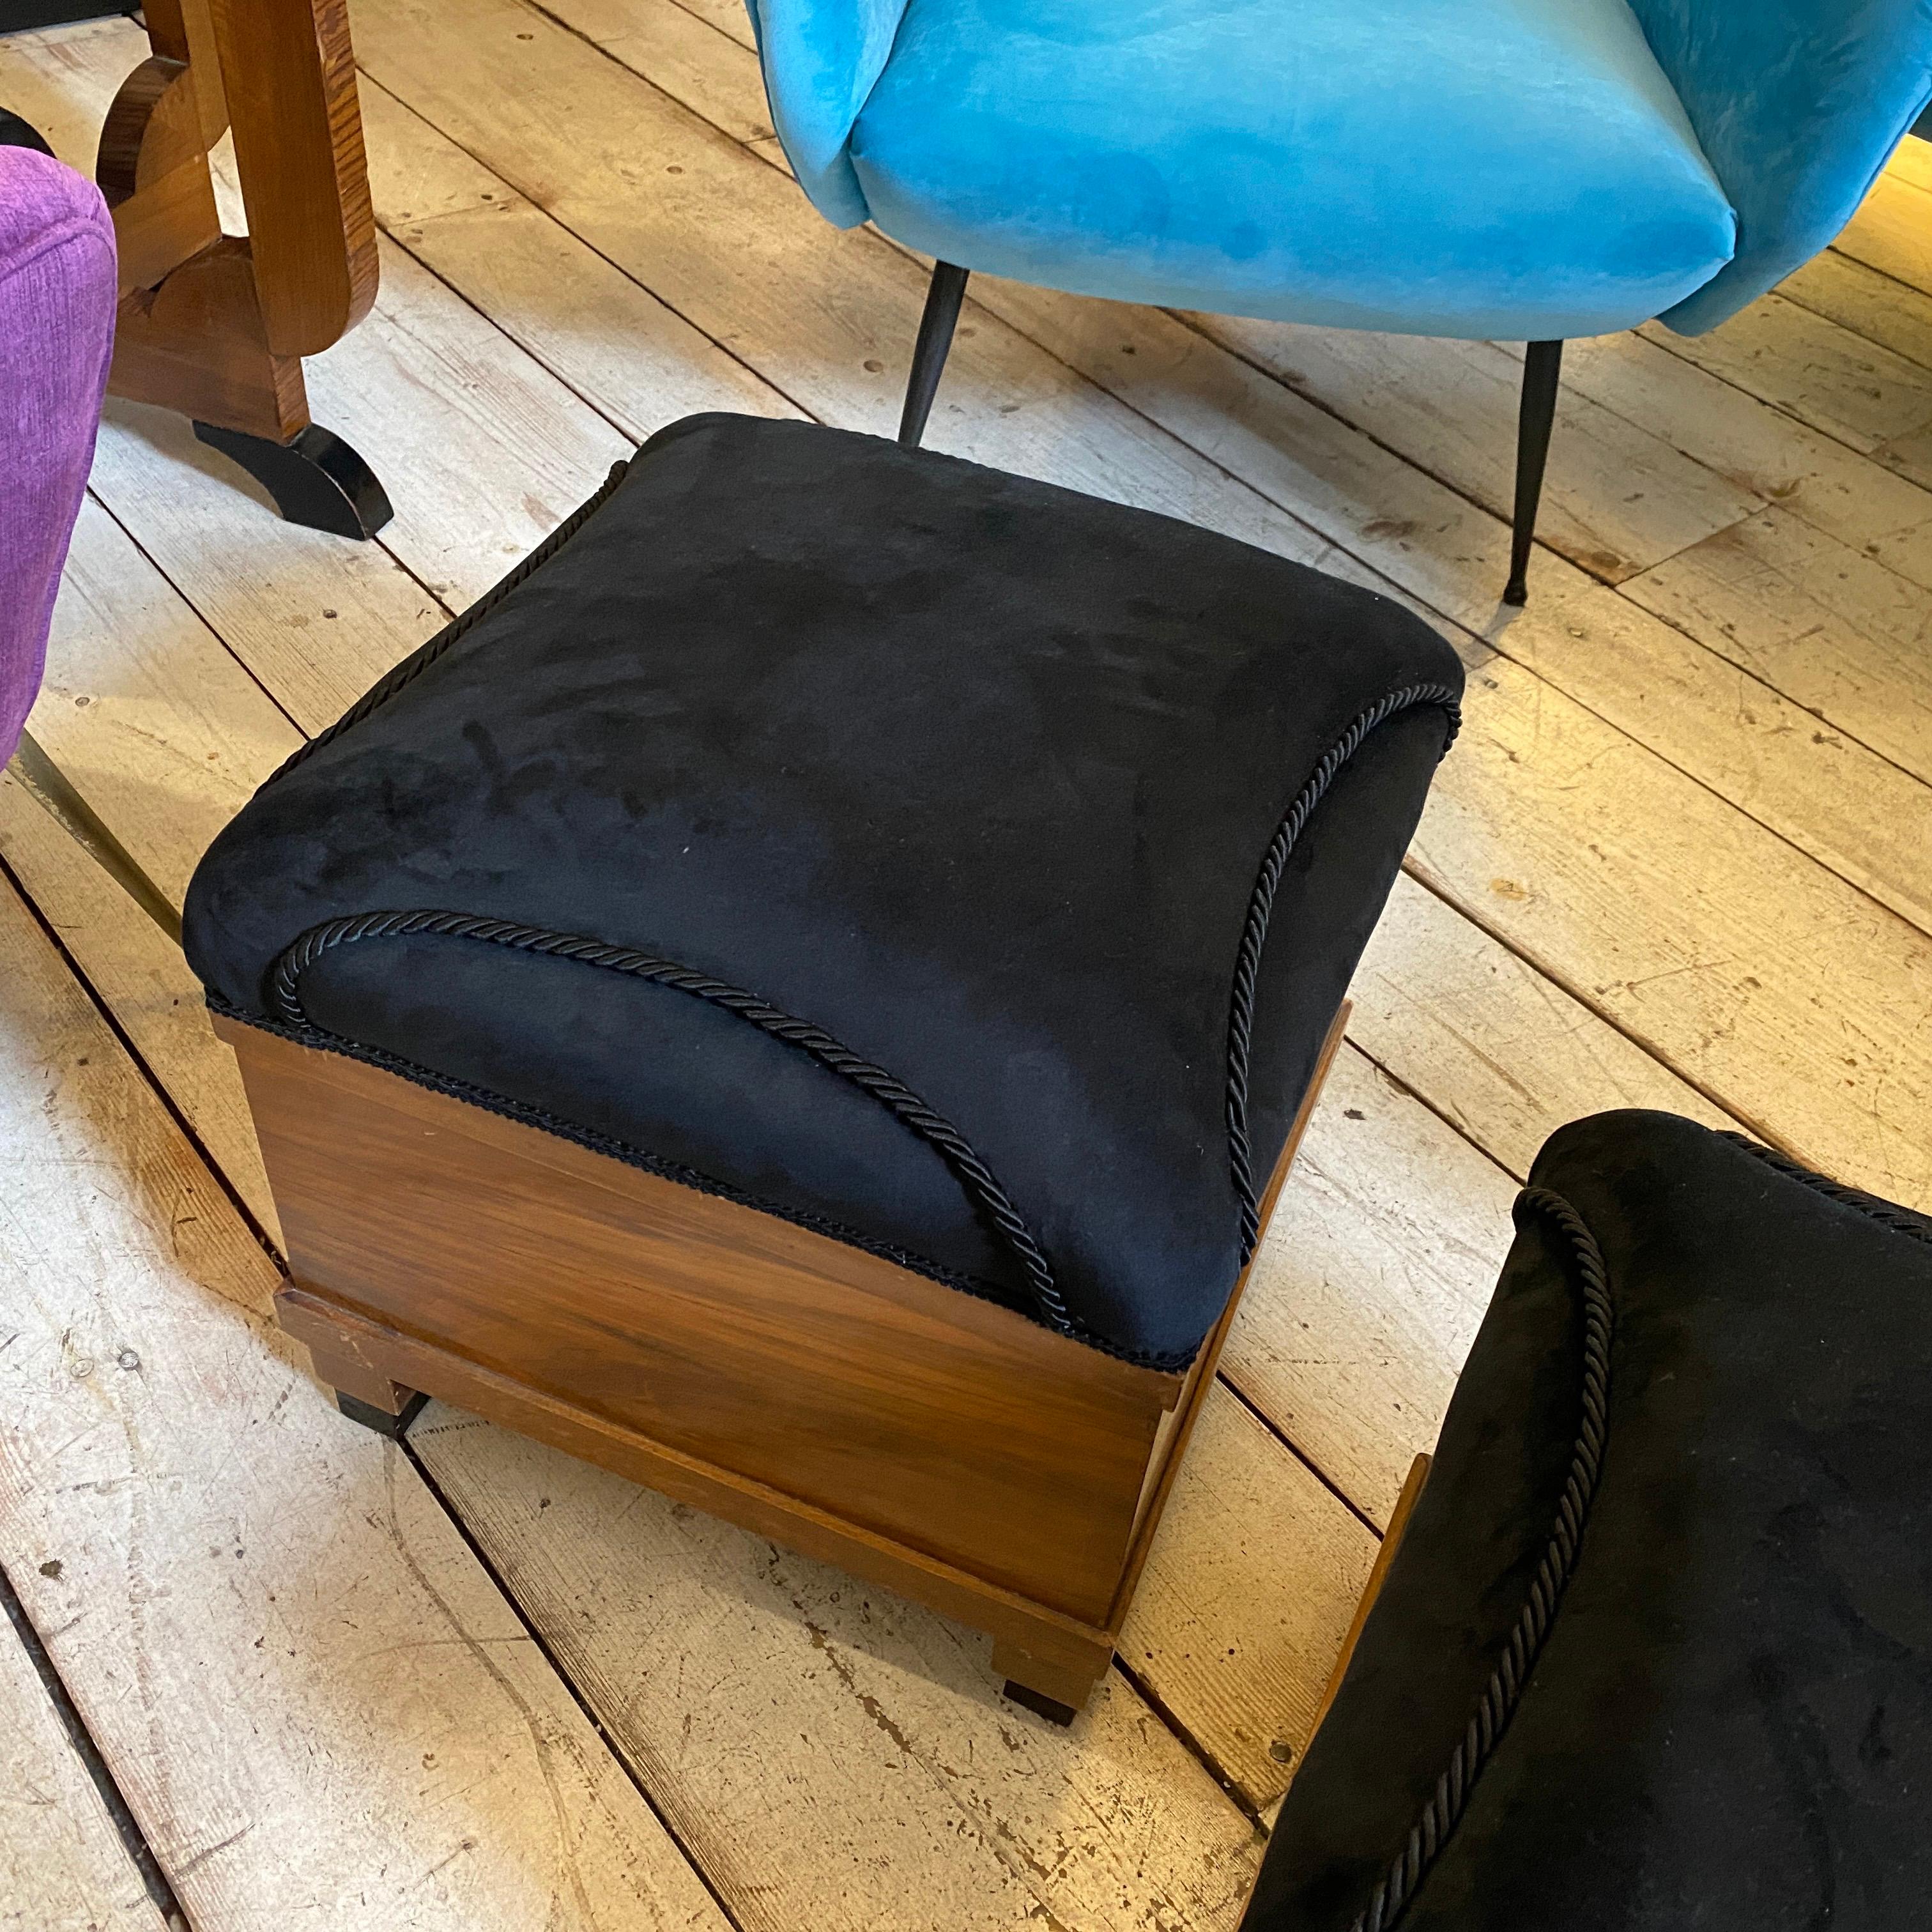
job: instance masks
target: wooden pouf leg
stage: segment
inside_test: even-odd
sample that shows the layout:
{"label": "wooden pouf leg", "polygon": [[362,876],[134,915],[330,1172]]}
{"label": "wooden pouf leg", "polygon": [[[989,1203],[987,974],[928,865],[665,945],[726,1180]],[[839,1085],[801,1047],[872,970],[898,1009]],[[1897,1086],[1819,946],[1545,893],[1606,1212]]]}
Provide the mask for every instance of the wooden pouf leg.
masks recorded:
{"label": "wooden pouf leg", "polygon": [[308,1347],[315,1376],[334,1392],[339,1410],[345,1415],[385,1436],[398,1438],[428,1400],[425,1394],[394,1382],[353,1336],[323,1323],[278,1296],[278,1310],[282,1328]]}

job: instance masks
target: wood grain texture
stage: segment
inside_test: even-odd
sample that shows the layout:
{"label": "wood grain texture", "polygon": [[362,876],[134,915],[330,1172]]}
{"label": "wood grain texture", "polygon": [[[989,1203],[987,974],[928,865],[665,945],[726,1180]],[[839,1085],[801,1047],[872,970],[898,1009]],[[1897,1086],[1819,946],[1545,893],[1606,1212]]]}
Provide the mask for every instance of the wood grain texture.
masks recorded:
{"label": "wood grain texture", "polygon": [[1270,1418],[1322,1474],[1376,1523],[1385,1525],[1413,1455],[1430,1447],[1510,1242],[1516,1181],[1351,1049],[1337,1060],[1326,1104],[1316,1114],[1223,1358],[1223,1374],[1256,1408]]}
{"label": "wood grain texture", "polygon": [[232,1058],[212,1034],[200,986],[176,945],[76,843],[66,830],[9,773],[0,772],[0,860],[52,929],[59,944],[178,1109],[199,1142],[272,1240],[279,1240],[279,1230],[244,1091]]}
{"label": "wood grain texture", "polygon": [[0,896],[0,1144],[8,1148],[8,1190],[0,1222],[0,1556],[191,1922],[218,1932],[286,1928],[613,1928],[723,1929],[710,1899],[409,1464],[336,1414],[294,1364],[269,1316],[275,1273],[10,890]]}
{"label": "wood grain texture", "polygon": [[92,502],[82,506],[50,641],[46,678],[28,724],[36,739],[164,894],[178,907],[193,867],[214,835],[301,739],[292,725],[110,517]]}
{"label": "wood grain texture", "polygon": [[1293,1451],[1223,1383],[1210,1394],[1200,1418],[1192,1451],[1180,1467],[1169,1510],[1119,1646],[1123,1663],[1210,1756],[1218,1769],[1258,1811],[1286,1789],[1311,1726],[1318,1700],[1377,1548],[1376,1538]]}
{"label": "wood grain texture", "polygon": [[23,1646],[4,1620],[0,1620],[0,1932],[168,1932],[86,1768],[69,1742],[58,1714]]}
{"label": "wood grain texture", "polygon": [[1414,879],[1400,878],[1352,982],[1351,1041],[1508,1173],[1521,1180],[1548,1135],[1568,1120],[1608,1106],[1657,1107],[1721,1127],[1741,1124],[1584,1003]]}
{"label": "wood grain texture", "polygon": [[194,66],[202,148],[212,150],[228,128],[228,117],[209,0],[149,0],[141,11],[154,53]]}
{"label": "wood grain texture", "polygon": [[1797,1151],[1808,1163],[1908,1204],[1932,1196],[1932,940],[1518,668],[1497,657],[1473,668],[1462,738],[1442,767],[1410,856],[1417,877],[1451,902],[1509,935],[1513,946],[1706,1091],[1716,1093],[1756,1131]]}
{"label": "wood grain texture", "polygon": [[379,273],[374,222],[369,202],[346,0],[212,0],[210,8],[252,244],[266,344],[278,356],[303,357],[328,349],[367,313],[376,296]]}
{"label": "wood grain texture", "polygon": [[433,1404],[412,1430],[412,1444],[627,1754],[748,1932],[1029,1932],[1038,1926],[1234,1930],[1251,1883],[1259,1845],[1252,1827],[1118,1672],[1108,1672],[1070,1730],[1046,1724],[1000,1697],[985,1639],[926,1610],[552,1450]]}
{"label": "wood grain texture", "polygon": [[1868,340],[1923,367],[1932,366],[1932,296],[1828,249],[1791,274],[1778,288],[1781,296],[1844,326]]}
{"label": "wood grain texture", "polygon": [[[472,1407],[976,1622],[1039,1658],[1054,1681],[1025,1680],[1056,1699],[1102,1666],[1130,1603],[1240,1295],[1240,1286],[1186,1377],[1133,1368],[1028,1320],[817,1234],[668,1181],[362,1065],[226,1021],[216,1024],[239,1056],[298,1286],[282,1298],[284,1324],[353,1377],[337,1386],[393,1414],[403,1406],[390,1388],[421,1388]],[[1339,1016],[1262,1204],[1270,1215],[1342,1029]]]}
{"label": "wood grain texture", "polygon": [[376,84],[368,82],[362,92],[377,216],[395,240],[624,432],[638,441],[686,415],[714,410],[797,417],[798,408],[649,292]]}
{"label": "wood grain texture", "polygon": [[630,455],[634,446],[428,272],[385,241],[383,285],[371,314],[337,351],[309,366],[314,407],[383,475],[422,473],[430,487],[400,494],[381,539],[429,591],[454,610],[478,598],[603,482],[613,463]]}
{"label": "wood grain texture", "polygon": [[224,236],[170,272],[158,287],[133,290],[117,312],[110,392],[134,401],[159,404],[189,416],[276,442],[287,442],[310,421],[299,358],[275,352],[269,344],[249,239]]}
{"label": "wood grain texture", "polygon": [[799,1226],[677,1184],[356,1062],[226,1023],[218,1028],[238,1053],[297,1283],[355,1312],[460,1355],[654,1445],[754,1480],[1094,1625],[1107,1627],[1158,1418],[1180,1396],[1182,1378],[1133,1367],[1004,1310]]}
{"label": "wood grain texture", "polygon": [[1862,207],[1832,244],[1837,251],[1924,293],[1932,294],[1932,194],[1911,178],[1913,158],[1908,157],[1903,166],[1898,164],[1880,175]]}
{"label": "wood grain texture", "polygon": [[[1438,476],[1448,475],[1492,514],[1506,515],[1511,499],[1520,368],[1517,358],[1498,345],[1322,330],[1204,316],[1193,319],[1203,332],[1381,443]],[[1681,546],[1693,530],[1707,534],[1750,512],[1754,502],[1666,439],[1604,408],[1569,386],[1561,399],[1538,527],[1541,542],[1594,577],[1615,584]]]}
{"label": "wood grain texture", "polygon": [[[446,612],[379,542],[355,544],[286,521],[227,460],[198,442],[187,422],[171,412],[111,398],[104,414],[89,480],[90,494],[124,526],[139,528],[141,550],[302,732],[311,734],[331,723],[382,675],[443,624]],[[363,346],[368,333],[360,330],[335,353],[345,356]]]}
{"label": "wood grain texture", "polygon": [[1858,450],[1869,453],[1882,444],[1932,425],[1932,369],[1774,293],[1762,298],[1714,331],[1699,336],[1679,335],[1658,323],[1649,324],[1642,333],[1658,345]]}
{"label": "wood grain texture", "polygon": [[1922,586],[1932,587],[1932,491],[1888,472],[1875,461],[1636,334],[1574,343],[1565,353],[1565,383],[1655,434],[1676,437],[1694,448],[1701,461],[1769,504],[1779,506],[1814,528],[1863,551]]}
{"label": "wood grain texture", "polygon": [[1863,551],[1810,526],[1789,511],[1775,508],[1687,550],[1626,584],[1624,594],[1783,691],[1814,712],[1825,726],[1867,745],[1922,781],[1932,784],[1932,595]]}

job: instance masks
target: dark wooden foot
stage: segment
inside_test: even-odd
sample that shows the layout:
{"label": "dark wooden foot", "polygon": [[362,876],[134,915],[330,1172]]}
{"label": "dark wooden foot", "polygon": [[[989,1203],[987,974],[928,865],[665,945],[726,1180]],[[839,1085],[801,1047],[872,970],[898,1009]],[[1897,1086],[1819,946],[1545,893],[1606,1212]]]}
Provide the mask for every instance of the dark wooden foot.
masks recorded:
{"label": "dark wooden foot", "polygon": [[354,448],[321,425],[310,424],[285,444],[196,420],[193,425],[196,437],[242,466],[267,490],[286,520],[300,525],[356,539],[370,538],[392,518],[394,511],[380,482]]}
{"label": "dark wooden foot", "polygon": [[1008,1679],[1003,1686],[1003,1695],[1046,1720],[1063,1728],[1070,1726],[1077,1714],[1076,1708],[1034,1690],[1015,1680]]}
{"label": "dark wooden foot", "polygon": [[393,1414],[339,1390],[335,1392],[338,1407],[345,1416],[392,1439],[400,1439],[428,1398],[424,1394],[413,1393],[400,1412]]}

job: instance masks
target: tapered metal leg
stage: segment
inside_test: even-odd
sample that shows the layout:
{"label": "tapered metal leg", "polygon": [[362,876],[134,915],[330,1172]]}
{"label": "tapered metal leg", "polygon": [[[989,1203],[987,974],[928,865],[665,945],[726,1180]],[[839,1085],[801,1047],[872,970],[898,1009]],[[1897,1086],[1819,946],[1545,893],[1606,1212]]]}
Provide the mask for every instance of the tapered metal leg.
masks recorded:
{"label": "tapered metal leg", "polygon": [[918,334],[898,439],[902,447],[916,448],[920,444],[954,333],[969,272],[949,262],[937,262],[934,266]]}
{"label": "tapered metal leg", "polygon": [[1502,597],[1504,603],[1520,607],[1527,602],[1526,572],[1532,546],[1558,394],[1563,343],[1560,340],[1531,342],[1527,346],[1520,404],[1510,574]]}
{"label": "tapered metal leg", "polygon": [[357,539],[370,537],[390,520],[394,512],[382,485],[356,449],[326,428],[311,423],[286,444],[196,420],[193,427],[196,438],[242,465],[267,490],[284,518],[292,523]]}

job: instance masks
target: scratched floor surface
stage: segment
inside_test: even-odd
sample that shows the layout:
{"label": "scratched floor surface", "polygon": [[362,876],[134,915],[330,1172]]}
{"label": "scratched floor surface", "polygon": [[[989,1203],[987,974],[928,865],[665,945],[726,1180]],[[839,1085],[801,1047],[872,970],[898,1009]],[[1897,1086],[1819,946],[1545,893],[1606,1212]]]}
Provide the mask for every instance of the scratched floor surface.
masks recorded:
{"label": "scratched floor surface", "polygon": [[[21,1634],[0,1633],[0,1928],[614,1932],[673,1926],[821,1932],[1063,1928],[1230,1932],[1409,1458],[1432,1437],[1504,1246],[1512,1192],[1553,1126],[1606,1105],[1658,1106],[1736,1124],[1882,1193],[1932,1202],[1932,153],[1909,143],[1840,245],[1712,338],[1650,331],[1571,347],[1530,608],[1500,612],[1518,349],[1315,332],[1104,304],[977,278],[930,436],[937,447],[1182,515],[1376,584],[1438,622],[1469,664],[1468,719],[1356,985],[1353,1028],[1267,1246],[1114,1670],[1069,1732],[998,1699],[982,1637],[468,1417],[432,1408],[399,1450],[340,1420],[271,1322],[278,1234],[234,1072],[162,923],[206,843],[280,760],[536,543],[640,436],[687,412],[721,407],[890,430],[922,296],[925,266],[875,234],[826,228],[782,171],[737,0],[358,0],[353,13],[384,282],[371,317],[310,370],[314,412],[369,458],[398,506],[380,542],[360,547],[288,527],[174,418],[110,404],[59,608],[32,756],[0,786],[0,1556]],[[143,37],[120,20],[0,39],[0,97],[82,165]],[[134,868],[104,870],[68,828],[91,817]]]}

